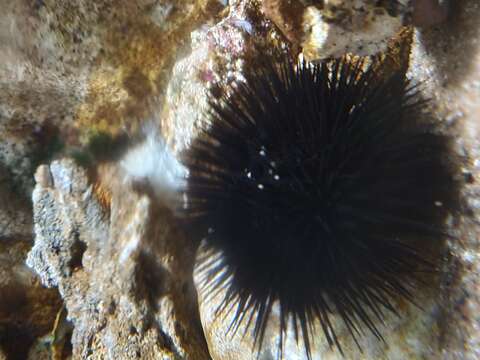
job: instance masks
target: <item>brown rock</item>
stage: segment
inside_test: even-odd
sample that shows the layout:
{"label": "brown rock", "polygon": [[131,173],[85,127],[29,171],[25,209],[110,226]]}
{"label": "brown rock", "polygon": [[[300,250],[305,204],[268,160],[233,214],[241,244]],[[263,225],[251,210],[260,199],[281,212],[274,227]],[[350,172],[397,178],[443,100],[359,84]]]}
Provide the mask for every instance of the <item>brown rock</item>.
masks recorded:
{"label": "brown rock", "polygon": [[301,0],[268,0],[263,2],[263,9],[265,13],[276,25],[290,42],[294,49],[303,49],[303,53],[307,59],[312,60],[341,56],[347,53],[352,53],[356,55],[370,55],[378,53],[386,49],[388,41],[399,31],[410,14],[410,8],[398,2],[375,2],[368,0],[358,0],[354,1],[344,0],[311,1]]}
{"label": "brown rock", "polygon": [[38,339],[48,333],[52,328],[56,312],[61,308],[61,300],[56,291],[52,289],[45,289],[34,275],[24,264],[27,253],[31,245],[31,238],[11,237],[0,240],[0,351],[3,351],[8,359],[27,359],[30,349]]}
{"label": "brown rock", "polygon": [[97,200],[85,172],[71,161],[64,160],[53,162],[49,169],[53,179],[52,188],[38,183],[34,191],[35,245],[29,255],[27,262],[39,275],[46,286],[58,286],[74,328],[72,338],[73,358],[92,356],[96,359],[110,358],[121,359],[143,358],[150,359],[162,358],[208,359],[208,354],[198,319],[192,282],[193,250],[173,226],[173,219],[168,210],[155,205],[146,194],[137,193],[115,167],[106,166],[99,176],[104,178],[103,185],[109,187],[111,195],[111,206],[108,215]]}
{"label": "brown rock", "polygon": [[442,314],[439,320],[443,351],[441,359],[475,359],[479,358],[480,340],[480,320],[478,316],[480,312],[480,248],[478,240],[480,236],[480,189],[478,180],[480,176],[480,48],[480,6],[477,0],[466,0],[453,3],[451,18],[443,26],[416,32],[410,67],[409,76],[420,83],[426,94],[432,101],[433,110],[448,131],[456,137],[458,151],[465,159],[463,173],[466,184],[463,195],[465,203],[465,210],[458,219],[454,219],[457,230],[448,244],[447,263],[443,278],[441,303]]}
{"label": "brown rock", "polygon": [[266,0],[264,0],[262,4],[262,9],[266,16],[275,23],[275,24],[292,44],[301,44],[304,36],[303,27],[303,15],[305,8],[301,1]]}
{"label": "brown rock", "polygon": [[443,22],[447,19],[450,9],[450,0],[415,0],[413,3],[413,8],[412,21],[413,25],[423,27],[427,27],[438,24]]}

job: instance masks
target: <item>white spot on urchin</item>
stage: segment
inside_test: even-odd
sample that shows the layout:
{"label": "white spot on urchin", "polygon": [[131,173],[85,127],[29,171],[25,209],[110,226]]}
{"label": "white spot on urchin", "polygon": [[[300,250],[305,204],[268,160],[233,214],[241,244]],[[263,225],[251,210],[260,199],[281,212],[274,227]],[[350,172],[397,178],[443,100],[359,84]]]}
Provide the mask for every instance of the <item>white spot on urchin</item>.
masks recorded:
{"label": "white spot on urchin", "polygon": [[120,164],[132,181],[138,181],[147,182],[152,188],[159,199],[165,201],[166,205],[171,205],[178,192],[184,189],[188,172],[187,168],[183,166],[168,147],[162,137],[153,126],[145,127],[146,139],[126,153]]}

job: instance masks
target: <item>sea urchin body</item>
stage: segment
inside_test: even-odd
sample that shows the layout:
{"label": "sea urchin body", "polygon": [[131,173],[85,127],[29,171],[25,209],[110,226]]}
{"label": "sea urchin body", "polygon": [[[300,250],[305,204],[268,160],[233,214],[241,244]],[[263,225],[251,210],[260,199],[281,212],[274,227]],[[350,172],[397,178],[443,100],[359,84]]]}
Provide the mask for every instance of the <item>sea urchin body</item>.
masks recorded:
{"label": "sea urchin body", "polygon": [[211,104],[210,125],[193,143],[184,161],[190,172],[186,194],[188,216],[202,232],[206,248],[221,256],[217,257],[206,256],[200,259],[200,267],[204,273],[202,290],[211,294],[223,289],[225,297],[219,311],[231,308],[234,313],[231,331],[236,331],[240,324],[253,327],[256,343],[260,348],[274,303],[280,308],[280,356],[289,322],[302,337],[309,358],[314,335],[311,324],[318,321],[329,344],[342,350],[331,316],[340,316],[355,342],[365,326],[377,337],[382,338],[376,323],[383,322],[385,311],[396,312],[393,298],[412,300],[422,274],[436,269],[431,248],[441,246],[445,233],[445,217],[456,207],[455,178],[449,138],[437,133],[422,108],[425,103],[401,72],[382,76],[372,67],[366,70],[363,62],[334,61],[328,64],[295,64],[287,60],[278,65],[268,64],[245,71],[245,82],[237,83]]}

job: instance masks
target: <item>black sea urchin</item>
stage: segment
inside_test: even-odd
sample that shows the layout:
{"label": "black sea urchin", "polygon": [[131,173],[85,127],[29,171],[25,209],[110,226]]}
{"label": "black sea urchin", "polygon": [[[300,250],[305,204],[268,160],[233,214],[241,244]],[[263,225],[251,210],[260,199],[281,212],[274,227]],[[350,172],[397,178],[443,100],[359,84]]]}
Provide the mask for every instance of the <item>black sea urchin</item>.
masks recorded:
{"label": "black sea urchin", "polygon": [[361,62],[338,61],[316,65],[286,61],[279,65],[269,64],[246,70],[244,82],[238,82],[211,104],[211,126],[195,140],[185,160],[190,172],[186,194],[188,216],[203,232],[206,247],[220,255],[219,259],[207,257],[200,260],[200,266],[207,274],[202,285],[205,291],[212,292],[222,289],[226,295],[219,311],[232,308],[235,313],[231,329],[235,332],[240,324],[253,328],[257,346],[261,347],[273,304],[277,302],[280,310],[280,358],[288,324],[293,324],[296,333],[302,336],[307,356],[311,358],[312,324],[318,321],[329,344],[341,350],[331,316],[339,316],[356,342],[364,325],[378,338],[383,338],[375,323],[383,320],[385,311],[396,312],[393,299],[400,298],[412,301],[420,273],[434,271],[431,248],[440,248],[445,232],[445,218],[456,205],[456,184],[449,139],[435,131],[421,108],[426,104],[401,72],[379,76],[379,72]]}

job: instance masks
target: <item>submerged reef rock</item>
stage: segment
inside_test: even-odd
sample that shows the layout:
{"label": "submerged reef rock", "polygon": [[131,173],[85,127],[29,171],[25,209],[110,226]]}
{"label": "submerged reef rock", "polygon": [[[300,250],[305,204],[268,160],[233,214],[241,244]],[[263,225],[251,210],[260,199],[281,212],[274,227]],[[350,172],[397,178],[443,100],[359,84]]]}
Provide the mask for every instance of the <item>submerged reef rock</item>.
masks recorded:
{"label": "submerged reef rock", "polygon": [[280,0],[265,0],[263,6],[266,13],[292,43],[302,49],[306,58],[310,60],[340,56],[348,52],[360,55],[371,55],[385,50],[389,41],[401,28],[411,13],[411,8],[407,5],[408,1],[333,0],[322,1]]}
{"label": "submerged reef rock", "polygon": [[17,234],[7,237],[0,238],[0,359],[2,359],[2,351],[5,355],[4,359],[25,359],[34,360],[39,358],[35,354],[43,353],[48,355],[50,346],[47,340],[42,338],[50,332],[54,326],[55,319],[62,306],[61,298],[55,289],[46,289],[41,283],[35,273],[26,266],[25,260],[32,241],[31,236],[25,237]]}
{"label": "submerged reef rock", "polygon": [[[382,331],[385,343],[366,336],[360,354],[354,345],[344,347],[346,359],[478,359],[480,351],[480,274],[480,140],[480,5],[477,0],[374,0],[73,0],[64,2],[51,0],[0,0],[0,228],[0,359],[137,359],[247,360],[256,358],[253,333],[226,335],[233,313],[215,313],[224,293],[208,300],[196,288],[200,282],[193,271],[200,253],[177,222],[171,205],[163,203],[155,184],[128,176],[120,163],[146,122],[159,132],[172,155],[179,160],[202,128],[208,128],[208,101],[224,85],[243,80],[243,69],[261,59],[279,52],[317,61],[332,57],[377,54],[393,64],[408,68],[407,76],[430,101],[429,107],[442,131],[452,136],[463,159],[464,203],[461,215],[449,221],[453,236],[448,240],[437,288],[416,299],[420,307],[404,304],[401,318],[388,317]],[[279,334],[274,325],[266,333],[260,360],[275,360]],[[333,360],[345,358],[320,338],[312,349],[312,358]],[[283,357],[289,360],[305,359],[302,342],[296,343],[294,331],[289,332]],[[390,49],[391,40],[406,32],[406,56],[400,61]],[[128,139],[112,147],[120,135]],[[346,329],[338,337],[348,337]]]}
{"label": "submerged reef rock", "polygon": [[86,172],[70,160],[62,160],[39,168],[38,172],[47,174],[48,181],[38,179],[33,195],[35,227],[35,245],[29,254],[27,264],[38,273],[44,285],[58,287],[73,327],[72,342],[74,358],[113,359],[208,359],[208,354],[199,323],[193,293],[191,270],[186,264],[192,264],[194,252],[169,223],[171,217],[166,210],[156,206],[148,196],[137,192],[113,169],[105,169],[105,178],[109,178],[110,207],[108,213],[96,199],[95,187],[88,180]]}
{"label": "submerged reef rock", "polygon": [[427,26],[436,24],[445,20],[449,10],[448,1],[430,0],[385,0],[381,1],[365,0],[264,0],[262,4],[265,14],[272,20],[294,47],[301,49],[307,59],[314,60],[340,56],[346,53],[352,53],[358,55],[372,55],[386,50],[389,42],[400,30],[405,25],[413,24],[419,26]]}
{"label": "submerged reef rock", "polygon": [[441,347],[442,353],[437,357],[443,359],[478,359],[480,352],[480,320],[477,315],[480,311],[480,186],[480,67],[480,4],[475,1],[452,1],[452,17],[445,25],[427,30],[419,29],[415,33],[408,76],[419,83],[427,97],[431,98],[434,112],[448,132],[456,135],[458,152],[466,156],[468,160],[463,169],[463,175],[467,183],[464,190],[465,202],[463,216],[457,220],[455,237],[449,240],[441,287],[441,296],[438,300],[441,312],[439,322],[442,342]]}

